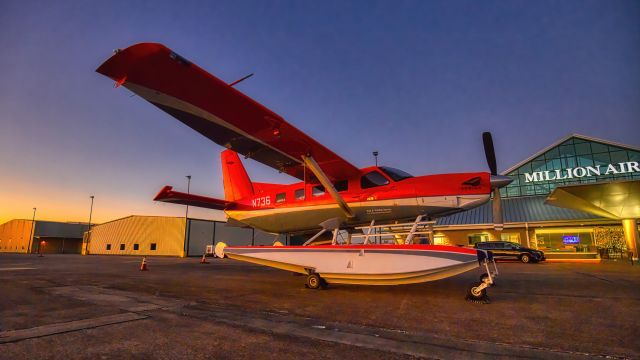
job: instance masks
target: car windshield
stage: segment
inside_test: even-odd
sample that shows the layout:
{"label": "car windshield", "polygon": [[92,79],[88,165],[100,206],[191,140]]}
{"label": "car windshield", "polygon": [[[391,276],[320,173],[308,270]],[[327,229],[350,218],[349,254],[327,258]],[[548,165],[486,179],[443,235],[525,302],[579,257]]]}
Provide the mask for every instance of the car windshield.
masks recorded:
{"label": "car windshield", "polygon": [[379,168],[393,180],[396,182],[409,178],[410,178],[414,177],[410,174],[401,170],[389,167],[384,166],[380,167]]}

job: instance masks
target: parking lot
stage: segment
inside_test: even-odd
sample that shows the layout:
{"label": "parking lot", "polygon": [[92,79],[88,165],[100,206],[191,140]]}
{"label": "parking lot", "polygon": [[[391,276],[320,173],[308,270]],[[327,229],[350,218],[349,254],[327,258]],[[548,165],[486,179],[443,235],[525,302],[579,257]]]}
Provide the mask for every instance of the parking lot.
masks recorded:
{"label": "parking lot", "polygon": [[372,287],[335,285],[326,290],[311,290],[304,287],[304,278],[290,273],[228,260],[210,259],[211,264],[200,264],[197,258],[149,258],[149,272],[138,271],[140,257],[57,255],[39,257],[32,255],[2,254],[0,258],[0,358],[204,358],[385,358],[582,358],[606,356],[613,358],[640,358],[638,314],[640,306],[640,267],[621,262],[594,264],[541,263],[537,264],[501,263],[497,286],[489,290],[491,304],[478,304],[464,301],[466,286],[477,279],[481,271],[472,271],[453,278],[417,285]]}

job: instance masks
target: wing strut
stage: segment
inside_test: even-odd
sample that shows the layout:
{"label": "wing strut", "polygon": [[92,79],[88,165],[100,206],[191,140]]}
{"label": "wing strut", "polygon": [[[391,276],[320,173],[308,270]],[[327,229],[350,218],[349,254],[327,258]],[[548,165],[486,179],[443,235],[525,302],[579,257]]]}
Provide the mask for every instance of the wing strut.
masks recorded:
{"label": "wing strut", "polygon": [[329,193],[349,219],[355,217],[352,210],[338,193],[334,186],[322,170],[316,161],[310,156],[301,155],[305,165],[310,169],[320,182]]}

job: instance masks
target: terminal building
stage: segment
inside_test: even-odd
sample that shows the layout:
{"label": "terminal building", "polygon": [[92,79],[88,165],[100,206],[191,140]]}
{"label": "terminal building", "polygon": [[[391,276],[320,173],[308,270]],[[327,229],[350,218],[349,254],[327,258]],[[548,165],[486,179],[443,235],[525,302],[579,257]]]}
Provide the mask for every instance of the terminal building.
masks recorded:
{"label": "terminal building", "polygon": [[15,219],[0,225],[0,252],[23,253],[80,253],[82,245],[83,233],[88,230],[88,224],[80,223],[71,223],[47,221]]}
{"label": "terminal building", "polygon": [[[635,193],[640,185],[640,149],[626,145],[580,135],[570,135],[552,144],[511,167],[501,174],[512,177],[513,182],[501,190],[504,225],[504,231],[495,231],[492,222],[492,202],[470,210],[439,219],[434,228],[434,244],[471,245],[480,241],[509,241],[544,251],[550,259],[557,258],[583,260],[596,259],[603,257],[625,257],[629,250],[637,249],[637,219],[640,213],[640,198]],[[579,189],[590,189],[588,198],[575,195],[562,196],[566,201],[560,203],[557,199],[569,189]],[[615,213],[622,208],[635,211],[626,217]],[[601,208],[608,204],[614,209],[606,211]],[[628,237],[634,239],[629,243]]]}

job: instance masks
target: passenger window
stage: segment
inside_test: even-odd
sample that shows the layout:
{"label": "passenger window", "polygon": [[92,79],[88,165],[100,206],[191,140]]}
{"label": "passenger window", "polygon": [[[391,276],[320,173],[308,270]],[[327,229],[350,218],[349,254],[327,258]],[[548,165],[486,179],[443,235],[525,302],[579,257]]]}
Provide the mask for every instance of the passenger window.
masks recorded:
{"label": "passenger window", "polygon": [[133,250],[137,251],[138,249],[139,251],[139,244],[134,244],[133,246]]}
{"label": "passenger window", "polygon": [[150,250],[154,251],[158,248],[157,247],[156,243],[151,243],[150,246]]}
{"label": "passenger window", "polygon": [[120,244],[120,250],[125,250],[125,244]]}
{"label": "passenger window", "polygon": [[298,200],[304,200],[305,198],[305,190],[303,189],[299,189],[295,190],[295,199]]}
{"label": "passenger window", "polygon": [[361,188],[364,189],[375,187],[382,186],[389,184],[389,180],[386,179],[383,175],[376,171],[372,171],[365,175],[361,179]]}
{"label": "passenger window", "polygon": [[106,249],[107,251],[111,250],[111,244],[106,244]]}
{"label": "passenger window", "polygon": [[285,202],[286,198],[286,193],[277,193],[275,199],[276,203],[281,203]]}
{"label": "passenger window", "polygon": [[323,186],[321,185],[317,185],[312,188],[312,196],[316,197],[321,196],[325,194],[325,190]]}
{"label": "passenger window", "polygon": [[338,181],[333,184],[337,192],[341,192],[349,190],[348,189],[348,181],[346,180],[340,180],[342,181]]}

